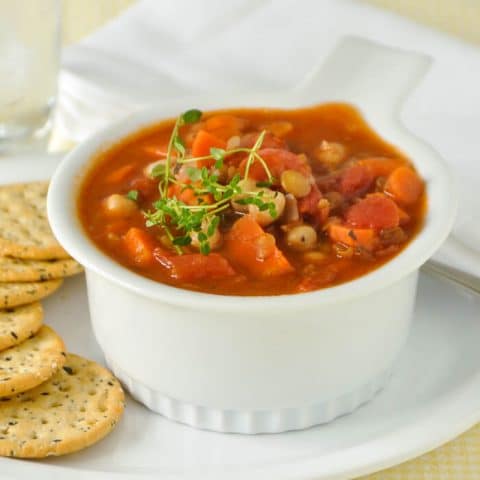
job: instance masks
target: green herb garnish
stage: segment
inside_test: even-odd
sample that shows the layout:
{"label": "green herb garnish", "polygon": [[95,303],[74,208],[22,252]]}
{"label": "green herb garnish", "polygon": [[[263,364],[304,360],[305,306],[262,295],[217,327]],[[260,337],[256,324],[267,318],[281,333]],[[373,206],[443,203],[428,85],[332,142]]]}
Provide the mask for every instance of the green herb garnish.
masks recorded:
{"label": "green herb garnish", "polygon": [[[261,132],[252,148],[239,148],[228,150],[217,148],[210,148],[210,155],[199,157],[186,158],[187,150],[179,132],[182,126],[200,121],[202,114],[200,110],[192,109],[183,113],[175,122],[168,145],[165,163],[154,167],[151,176],[161,178],[159,185],[160,198],[153,203],[153,210],[144,212],[147,227],[161,226],[178,254],[183,253],[182,247],[190,246],[195,239],[201,253],[207,255],[211,250],[210,240],[215,235],[221,219],[220,215],[230,207],[230,203],[233,199],[240,204],[257,206],[260,211],[268,211],[274,219],[277,215],[274,202],[264,195],[265,191],[244,192],[239,185],[241,178],[238,173],[228,182],[220,184],[218,172],[224,165],[225,159],[236,153],[242,152],[248,154],[245,170],[244,179],[248,178],[249,169],[256,160],[262,165],[268,178],[268,182],[258,182],[257,186],[266,185],[271,186],[274,180],[267,165],[258,153],[262,145],[266,131]],[[201,160],[214,160],[215,171],[205,167],[187,167],[186,172],[190,182],[184,183],[177,180],[172,173],[173,155],[174,151],[176,155],[175,160],[177,164],[197,163]],[[190,205],[175,197],[168,197],[168,189],[170,185],[180,185],[180,192],[192,190],[197,204]],[[203,199],[207,195],[214,200],[210,203]]]}
{"label": "green herb garnish", "polygon": [[226,151],[222,149],[214,147],[210,149],[210,153],[215,161],[215,168],[219,169],[223,167],[223,164],[225,156]]}
{"label": "green herb garnish", "polygon": [[194,123],[200,120],[202,115],[201,111],[197,109],[192,109],[185,112],[177,118],[169,142],[167,150],[167,155],[164,167],[164,176],[163,185],[159,186],[161,192],[163,192],[163,196],[166,196],[170,179],[172,158],[172,154],[174,150],[178,153],[178,161],[180,161],[184,158],[185,152],[185,146],[179,134],[179,130],[183,125]]}
{"label": "green herb garnish", "polygon": [[138,199],[138,194],[139,194],[138,190],[131,190],[124,196],[129,199],[133,201],[137,201]]}

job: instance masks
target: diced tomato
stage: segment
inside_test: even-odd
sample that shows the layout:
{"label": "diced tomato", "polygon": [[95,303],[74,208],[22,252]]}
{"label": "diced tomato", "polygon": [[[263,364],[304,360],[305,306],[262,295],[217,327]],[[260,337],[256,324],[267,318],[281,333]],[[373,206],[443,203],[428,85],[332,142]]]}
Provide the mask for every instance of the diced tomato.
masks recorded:
{"label": "diced tomato", "polygon": [[331,224],[328,229],[328,233],[332,241],[337,242],[354,247],[361,247],[372,251],[376,246],[378,242],[378,238],[374,230],[370,228],[354,228],[347,225],[335,224]]}
{"label": "diced tomato", "polygon": [[209,118],[205,121],[205,129],[217,137],[226,141],[231,137],[240,134],[242,129],[245,125],[245,121],[235,116],[226,114],[218,114],[220,115],[215,115]]}
{"label": "diced tomato", "polygon": [[346,222],[355,227],[366,228],[372,228],[378,230],[385,228],[391,228],[399,225],[399,214],[397,206],[394,201],[382,195],[374,195],[368,196],[351,206],[346,213]]}
{"label": "diced tomato", "polygon": [[[286,149],[286,145],[285,141],[277,137],[270,132],[267,132],[264,137],[261,148]],[[252,132],[246,134],[241,137],[240,142],[240,146],[246,148],[252,148],[257,140],[260,132]]]}
{"label": "diced tomato", "polygon": [[[322,197],[322,195],[316,184],[313,184],[311,188],[310,193],[305,197],[297,200],[298,204],[298,209],[301,214],[309,214],[315,216],[320,213],[318,206],[319,201]],[[323,219],[323,214],[321,219],[320,217],[319,220]]]}
{"label": "diced tomato", "polygon": [[372,184],[373,178],[368,169],[360,165],[353,165],[345,170],[342,174],[340,179],[339,190],[344,196],[349,197],[362,194],[367,191],[371,184]]}
{"label": "diced tomato", "polygon": [[[220,148],[224,149],[226,146],[226,142],[222,139],[204,130],[200,130],[195,137],[193,141],[192,148],[192,155],[195,157],[200,157],[210,155],[210,148]],[[210,166],[214,165],[215,161],[216,160],[210,159],[202,160],[197,162],[197,167]]]}
{"label": "diced tomato", "polygon": [[217,253],[211,253],[207,255],[197,253],[172,256],[167,256],[160,254],[155,254],[156,260],[169,271],[169,275],[174,279],[185,282],[191,282],[206,279],[215,279],[235,275],[235,271],[231,266],[226,258]]}
{"label": "diced tomato", "polygon": [[140,266],[150,266],[154,261],[154,257],[153,253],[157,245],[154,239],[145,231],[137,227],[133,227],[128,230],[123,239],[126,250],[133,261]]}
{"label": "diced tomato", "polygon": [[323,192],[330,192],[334,191],[339,193],[338,191],[341,174],[341,172],[333,171],[333,172],[323,175],[315,177],[315,181],[319,189]]}
{"label": "diced tomato", "polygon": [[424,186],[423,182],[416,172],[411,167],[403,166],[394,170],[389,176],[385,185],[385,192],[392,196],[398,203],[405,205],[412,205],[418,200],[423,191]]}
{"label": "diced tomato", "polygon": [[226,240],[225,244],[228,257],[237,265],[246,270],[252,275],[258,278],[282,275],[294,271],[294,270],[279,248],[271,241],[273,237],[265,232],[257,222],[247,215],[236,221],[226,236]]}
{"label": "diced tomato", "polygon": [[[289,169],[296,170],[307,176],[311,175],[311,170],[305,157],[298,155],[287,150],[275,148],[262,148],[258,153],[260,157],[264,160],[274,178],[278,181],[285,170]],[[266,181],[268,178],[266,171],[260,162],[256,159],[251,166],[249,172],[249,178],[259,181]],[[240,174],[244,176],[247,162],[247,157],[240,163]]]}
{"label": "diced tomato", "polygon": [[396,158],[382,157],[367,157],[359,160],[357,164],[364,167],[368,170],[372,177],[387,176],[396,168],[402,165],[402,160]]}
{"label": "diced tomato", "polygon": [[158,191],[158,180],[148,178],[143,175],[140,177],[135,178],[129,182],[129,189],[138,191],[142,199],[149,199],[157,195]]}

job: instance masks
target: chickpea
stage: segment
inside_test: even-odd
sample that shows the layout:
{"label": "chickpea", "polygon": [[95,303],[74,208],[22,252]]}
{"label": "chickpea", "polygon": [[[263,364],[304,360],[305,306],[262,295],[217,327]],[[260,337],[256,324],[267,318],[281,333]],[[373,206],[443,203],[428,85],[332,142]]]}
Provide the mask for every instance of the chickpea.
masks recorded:
{"label": "chickpea", "polygon": [[165,165],[166,161],[166,159],[162,159],[148,164],[144,169],[143,171],[145,175],[146,176],[150,178],[155,178],[153,175],[153,171],[155,168],[156,167],[160,165]]}
{"label": "chickpea", "polygon": [[[217,249],[221,246],[222,242],[222,234],[217,226],[213,235],[208,238],[208,242],[211,250]],[[198,234],[194,231],[191,236],[192,238],[191,246],[197,249],[200,249],[200,242],[198,239]],[[206,234],[209,227],[209,223],[203,222],[201,231]]]}
{"label": "chickpea", "polygon": [[323,223],[327,220],[330,212],[330,205],[329,201],[325,198],[321,198],[323,199],[320,199],[317,205],[317,208],[319,216],[320,221]]}
{"label": "chickpea", "polygon": [[285,208],[285,195],[280,192],[276,192],[269,189],[261,189],[266,193],[260,198],[266,203],[272,202],[275,206],[276,216],[272,217],[269,210],[265,210],[261,211],[257,205],[249,204],[248,207],[248,212],[257,223],[262,226],[266,226],[269,225],[279,218],[282,215]]}
{"label": "chickpea", "polygon": [[289,247],[294,250],[299,251],[303,251],[312,250],[316,246],[317,240],[317,234],[314,228],[308,225],[300,225],[290,229],[287,233],[286,240]]}
{"label": "chickpea", "polygon": [[291,194],[297,198],[302,198],[306,196],[310,193],[311,188],[311,184],[308,178],[299,172],[295,170],[285,170],[281,176],[281,184],[283,188],[286,192]]}
{"label": "chickpea", "polygon": [[238,182],[238,186],[241,190],[243,192],[253,192],[259,190],[259,189],[256,185],[256,181],[252,179],[248,178],[247,179],[243,179]]}
{"label": "chickpea", "polygon": [[138,211],[137,205],[134,201],[122,195],[118,194],[112,194],[104,200],[103,205],[105,209],[109,216],[114,217],[125,217],[129,216],[133,214]]}
{"label": "chickpea", "polygon": [[240,136],[236,135],[234,135],[228,139],[226,147],[226,150],[231,150],[240,147]]}
{"label": "chickpea", "polygon": [[[237,183],[242,192],[255,192],[259,190],[257,186],[255,181],[251,179],[244,179]],[[248,205],[241,204],[235,201],[235,199],[240,199],[245,197],[245,195],[239,194],[232,199],[231,202],[232,207],[235,211],[244,213],[248,212]]]}
{"label": "chickpea", "polygon": [[286,202],[283,218],[282,221],[286,224],[297,222],[300,218],[299,214],[298,205],[296,198],[291,194],[289,193],[285,196]]}
{"label": "chickpea", "polygon": [[314,155],[317,161],[329,168],[335,168],[342,162],[346,159],[347,153],[347,149],[343,144],[335,142],[329,142],[324,140],[314,151]]}

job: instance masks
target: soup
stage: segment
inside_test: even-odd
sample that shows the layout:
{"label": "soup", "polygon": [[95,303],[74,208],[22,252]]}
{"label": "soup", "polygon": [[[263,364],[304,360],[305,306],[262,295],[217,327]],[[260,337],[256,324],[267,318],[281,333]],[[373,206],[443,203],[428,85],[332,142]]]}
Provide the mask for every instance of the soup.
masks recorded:
{"label": "soup", "polygon": [[424,183],[409,159],[394,147],[384,141],[369,127],[356,109],[346,104],[324,104],[295,110],[261,109],[237,109],[203,113],[194,109],[139,132],[99,154],[81,185],[78,201],[79,216],[87,234],[100,249],[119,263],[141,275],[176,287],[223,295],[274,295],[300,293],[325,288],[353,280],[379,267],[399,253],[422,227],[426,203]]}

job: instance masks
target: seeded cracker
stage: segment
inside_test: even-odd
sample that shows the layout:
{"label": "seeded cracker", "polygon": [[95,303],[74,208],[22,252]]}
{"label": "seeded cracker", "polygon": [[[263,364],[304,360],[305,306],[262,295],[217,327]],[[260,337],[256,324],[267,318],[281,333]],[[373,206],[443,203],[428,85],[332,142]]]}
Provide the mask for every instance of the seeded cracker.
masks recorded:
{"label": "seeded cracker", "polygon": [[62,339],[58,336],[54,330],[47,326],[42,326],[36,335],[20,344],[12,347],[0,353],[0,396],[10,395],[14,393],[22,392],[35,387],[51,377],[65,362],[65,347]]}
{"label": "seeded cracker", "polygon": [[4,257],[0,257],[0,282],[33,282],[68,277],[79,273],[83,271],[82,267],[79,263],[72,259],[63,259],[47,261],[20,259]]}
{"label": "seeded cracker", "polygon": [[32,183],[0,186],[0,255],[31,259],[50,259],[69,258],[68,254],[55,239],[48,223],[46,211],[46,199],[48,187],[48,182],[34,182]]}
{"label": "seeded cracker", "polygon": [[50,295],[58,289],[62,283],[61,279],[60,279],[41,282],[9,283],[0,283],[0,308],[7,308],[30,303]]}
{"label": "seeded cracker", "polygon": [[41,328],[43,317],[43,310],[39,301],[31,304],[8,309],[0,310],[0,351],[21,343],[28,338],[36,333]]}
{"label": "seeded cracker", "polygon": [[25,458],[40,458],[53,455],[57,456],[74,452],[90,446],[104,437],[111,431],[121,417],[124,407],[124,395],[118,380],[102,366],[73,354],[68,354],[65,365],[49,380],[30,391],[1,399],[0,404],[0,455]]}

